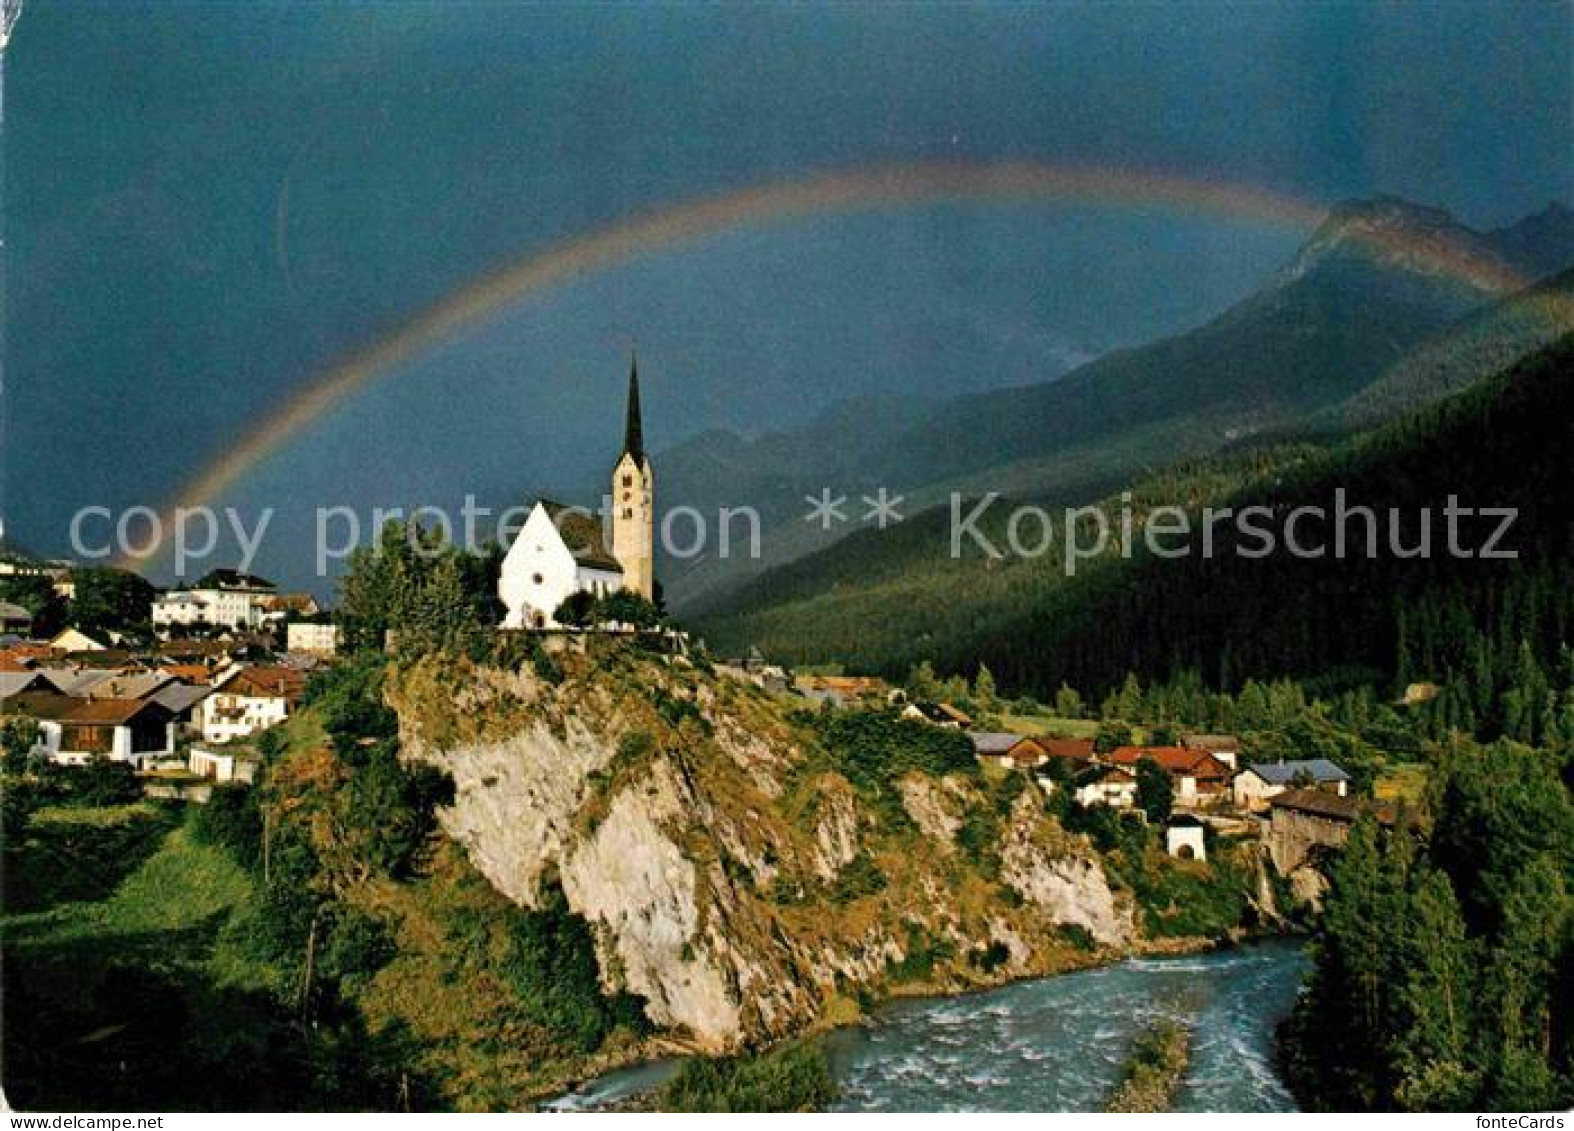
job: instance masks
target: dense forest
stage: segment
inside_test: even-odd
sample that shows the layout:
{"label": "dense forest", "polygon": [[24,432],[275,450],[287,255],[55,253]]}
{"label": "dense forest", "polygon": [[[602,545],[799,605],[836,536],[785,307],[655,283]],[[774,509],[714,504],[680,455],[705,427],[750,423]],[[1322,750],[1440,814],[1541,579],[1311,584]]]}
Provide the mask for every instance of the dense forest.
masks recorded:
{"label": "dense forest", "polygon": [[1574,809],[1566,781],[1559,781],[1556,753],[1504,742],[1486,748],[1459,740],[1444,750],[1434,769],[1427,828],[1383,828],[1369,820],[1359,823],[1331,868],[1331,889],[1316,936],[1311,982],[1281,1033],[1282,1058],[1291,1084],[1302,1104],[1322,1110],[1566,1110],[1574,1101],[1574,1043],[1568,1004],[1574,997]]}
{"label": "dense forest", "polygon": [[[1403,522],[1374,555],[1296,557],[1281,550],[1263,557],[1228,523],[1211,560],[1194,554],[1165,561],[1144,554],[1063,589],[1056,604],[1030,615],[1014,630],[974,649],[1003,682],[1039,686],[1052,679],[1099,687],[1114,682],[1127,668],[1160,675],[1183,668],[1198,668],[1228,687],[1242,674],[1309,676],[1349,667],[1435,680],[1459,675],[1473,657],[1499,683],[1524,642],[1541,664],[1553,662],[1568,635],[1574,604],[1569,543],[1574,497],[1567,475],[1568,454],[1574,450],[1574,339],[1567,339],[1485,384],[1281,473],[1268,485],[1253,485],[1225,502],[1228,506],[1266,505],[1278,519],[1304,505],[1337,512],[1336,490],[1385,519],[1397,511]],[[1518,516],[1501,545],[1516,554],[1512,560],[1452,556],[1443,542],[1443,510],[1451,495],[1467,508],[1514,508]],[[1472,549],[1485,546],[1501,520],[1476,516],[1459,520],[1459,545]],[[1423,523],[1430,523],[1430,553],[1417,558]],[[1351,539],[1363,537],[1358,520]]]}
{"label": "dense forest", "polygon": [[[826,590],[824,564],[802,563],[771,579],[770,600],[761,610],[701,623],[724,648],[752,641],[787,658],[900,674],[924,658],[946,672],[987,664],[1004,687],[1048,697],[1062,681],[1093,691],[1117,684],[1128,669],[1160,680],[1184,670],[1200,671],[1217,687],[1238,686],[1248,675],[1318,677],[1345,670],[1352,682],[1391,677],[1452,682],[1478,700],[1518,662],[1522,642],[1542,667],[1556,663],[1571,620],[1569,522],[1574,503],[1566,476],[1567,455],[1574,447],[1569,376],[1574,343],[1568,338],[1479,386],[1334,448],[1279,447],[1173,468],[1132,490],[1136,511],[1164,502],[1219,507],[1267,506],[1278,521],[1299,505],[1321,505],[1333,515],[1340,487],[1348,505],[1373,509],[1379,553],[1316,558],[1236,553],[1256,549],[1230,522],[1218,525],[1214,555],[1159,559],[1139,545],[1130,560],[1108,557],[1066,579],[1060,558],[1000,562],[943,557],[945,514],[919,519],[885,550],[868,535],[869,576],[859,583],[856,557],[845,554],[846,572]],[[1515,507],[1519,514],[1501,545],[1517,554],[1513,561],[1451,558],[1446,551],[1443,509],[1452,494],[1462,507]],[[1459,520],[1459,544],[1481,548],[1500,520],[1477,517]],[[1431,556],[1417,559],[1422,509],[1430,509]],[[1403,515],[1396,555],[1387,527],[1390,507]],[[1353,548],[1366,536],[1364,518],[1349,523]]]}

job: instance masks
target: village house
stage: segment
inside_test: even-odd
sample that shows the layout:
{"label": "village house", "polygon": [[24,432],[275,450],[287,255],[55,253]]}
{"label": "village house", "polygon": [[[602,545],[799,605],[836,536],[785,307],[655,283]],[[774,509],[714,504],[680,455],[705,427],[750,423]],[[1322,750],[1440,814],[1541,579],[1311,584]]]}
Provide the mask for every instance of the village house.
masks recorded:
{"label": "village house", "polygon": [[49,648],[56,653],[65,654],[97,652],[108,651],[108,645],[74,627],[68,627],[47,642]]}
{"label": "village house", "polygon": [[1233,771],[1239,769],[1239,761],[1241,750],[1241,742],[1237,736],[1224,734],[1190,734],[1182,737],[1180,743],[1185,749],[1208,752]]}
{"label": "village house", "polygon": [[1324,790],[1342,796],[1347,795],[1350,777],[1341,767],[1329,760],[1320,758],[1272,763],[1251,763],[1235,776],[1232,787],[1235,804],[1240,808],[1254,812],[1264,810],[1271,799],[1293,788],[1304,787]]}
{"label": "village house", "polygon": [[930,715],[931,720],[940,725],[965,730],[974,727],[974,719],[967,713],[949,703],[942,702],[933,705]]}
{"label": "village house", "polygon": [[199,710],[202,703],[213,691],[206,684],[194,685],[174,681],[161,688],[149,697],[170,712],[178,731],[200,732]]}
{"label": "village house", "polygon": [[0,601],[0,634],[15,634],[22,637],[30,636],[34,619],[29,610],[17,604]]}
{"label": "village house", "polygon": [[1269,804],[1270,815],[1266,837],[1271,859],[1280,874],[1287,874],[1310,860],[1320,852],[1342,847],[1356,821],[1364,814],[1369,814],[1381,824],[1391,826],[1399,820],[1400,813],[1391,805],[1368,801],[1319,789],[1292,789],[1271,798]]}
{"label": "village house", "polygon": [[293,618],[305,620],[319,615],[323,611],[313,595],[305,593],[278,593],[259,597],[257,601],[260,623],[264,625],[282,623]]}
{"label": "village house", "polygon": [[1157,763],[1173,782],[1176,805],[1191,806],[1216,803],[1228,796],[1231,778],[1230,768],[1205,750],[1193,750],[1182,747],[1140,746],[1122,746],[1101,758],[1104,763],[1129,769],[1134,773],[1138,763],[1147,757]]}
{"label": "village house", "polygon": [[157,662],[164,666],[175,667],[179,666],[198,667],[211,671],[228,663],[233,645],[221,640],[176,639],[158,642],[155,649]]}
{"label": "village house", "polygon": [[338,652],[341,640],[341,631],[338,625],[313,621],[291,621],[286,626],[285,648],[290,652],[327,658],[335,656]]}
{"label": "village house", "polygon": [[187,765],[190,772],[219,784],[241,783],[250,784],[254,782],[258,765],[257,761],[232,753],[216,752],[193,746],[188,753]]}
{"label": "village house", "polygon": [[949,703],[913,703],[907,705],[902,712],[902,718],[926,722],[951,729],[965,730],[973,727],[973,720],[971,716]]}
{"label": "village house", "polygon": [[122,665],[106,668],[86,668],[71,664],[52,664],[36,669],[54,691],[67,696],[85,698],[96,685],[128,673],[132,670]]}
{"label": "village house", "polygon": [[611,473],[610,547],[603,533],[603,524],[591,511],[544,500],[537,502],[509,548],[502,566],[497,593],[507,611],[502,627],[512,629],[560,629],[555,613],[570,595],[583,592],[598,598],[625,590],[652,601],[655,597],[654,558],[654,477],[652,464],[644,450],[637,367],[631,364],[623,448]]}
{"label": "village house", "polygon": [[212,570],[190,588],[169,591],[154,600],[150,616],[155,630],[165,634],[172,628],[203,628],[257,629],[268,621],[265,612],[278,597],[276,585],[271,581],[230,569]]}
{"label": "village house", "polygon": [[718,662],[718,667],[734,667],[742,672],[751,673],[761,672],[768,663],[764,653],[757,646],[750,644],[749,650],[739,656],[731,656]]}
{"label": "village house", "polygon": [[774,694],[791,691],[791,682],[786,669],[780,665],[768,662],[765,656],[756,648],[751,646],[746,655],[720,661],[715,664],[716,673],[731,679],[752,684]]}
{"label": "village house", "polygon": [[166,663],[160,662],[157,669],[166,672],[185,684],[196,685],[207,685],[213,677],[213,669],[207,665],[190,663]]}
{"label": "village house", "polygon": [[220,677],[197,708],[197,723],[202,739],[211,743],[222,743],[244,738],[282,722],[292,714],[304,694],[307,676],[303,672],[284,666],[261,666],[236,669]]}
{"label": "village house", "polygon": [[1085,807],[1103,805],[1113,809],[1129,809],[1135,804],[1137,784],[1134,774],[1119,766],[1092,766],[1078,775],[1075,781],[1074,801]]}
{"label": "village house", "polygon": [[34,665],[30,669],[45,681],[46,686],[41,689],[63,694],[72,694],[73,687],[80,681],[91,683],[102,677],[104,673],[96,672],[85,672],[81,669],[52,662],[45,665]]}
{"label": "village house", "polygon": [[1092,764],[1095,759],[1095,744],[1093,738],[1057,738],[1045,736],[1037,736],[1035,740],[1051,760],[1064,760],[1077,769]]}
{"label": "village house", "polygon": [[130,649],[118,647],[111,648],[107,647],[99,649],[64,653],[59,659],[66,666],[82,669],[93,669],[102,673],[126,672],[134,669],[139,665],[135,655]]}
{"label": "village house", "polygon": [[5,701],[30,692],[45,691],[52,692],[56,689],[39,672],[25,669],[20,671],[0,670],[0,710],[5,710]]}
{"label": "village house", "polygon": [[892,702],[897,693],[888,682],[877,677],[816,675],[797,676],[794,686],[798,693],[817,703],[830,702],[838,706]]}
{"label": "village house", "polygon": [[761,688],[774,694],[785,694],[791,691],[791,683],[787,670],[779,665],[768,665],[755,673],[753,677]]}
{"label": "village house", "polygon": [[159,690],[176,681],[176,676],[166,671],[134,670],[129,671],[84,673],[84,680],[78,684],[80,690],[74,690],[68,693],[96,699],[143,699],[153,697]]}
{"label": "village house", "polygon": [[43,563],[35,562],[25,558],[8,554],[0,553],[0,577],[46,576],[46,571]]}
{"label": "village house", "polygon": [[1171,819],[1165,830],[1165,850],[1171,856],[1180,859],[1206,860],[1205,824],[1192,815],[1180,814]]}
{"label": "village house", "polygon": [[75,585],[73,577],[73,564],[68,561],[37,561],[17,555],[0,555],[0,577],[34,577],[49,578],[54,594],[64,600],[75,599]]}
{"label": "village house", "polygon": [[151,760],[173,755],[176,746],[173,721],[167,709],[150,700],[80,699],[49,692],[31,692],[15,697],[8,704],[8,710],[35,719],[39,728],[39,740],[32,753],[62,764],[81,765],[100,758],[126,762],[139,767]]}
{"label": "village house", "polygon": [[0,670],[15,670],[36,667],[43,662],[56,658],[57,653],[47,642],[31,641],[22,641],[8,644],[0,653]]}
{"label": "village house", "polygon": [[976,732],[971,735],[976,756],[981,763],[1017,770],[1031,770],[1048,762],[1048,755],[1036,738],[1004,732]]}

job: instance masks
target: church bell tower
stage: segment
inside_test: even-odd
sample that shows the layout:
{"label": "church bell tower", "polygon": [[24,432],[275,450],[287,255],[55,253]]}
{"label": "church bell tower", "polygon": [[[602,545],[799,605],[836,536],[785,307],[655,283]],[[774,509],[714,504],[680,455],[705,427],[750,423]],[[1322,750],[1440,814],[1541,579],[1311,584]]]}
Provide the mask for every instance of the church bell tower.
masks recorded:
{"label": "church bell tower", "polygon": [[613,470],[611,485],[611,551],[623,569],[623,587],[654,601],[654,476],[643,442],[637,359],[631,359],[623,450]]}

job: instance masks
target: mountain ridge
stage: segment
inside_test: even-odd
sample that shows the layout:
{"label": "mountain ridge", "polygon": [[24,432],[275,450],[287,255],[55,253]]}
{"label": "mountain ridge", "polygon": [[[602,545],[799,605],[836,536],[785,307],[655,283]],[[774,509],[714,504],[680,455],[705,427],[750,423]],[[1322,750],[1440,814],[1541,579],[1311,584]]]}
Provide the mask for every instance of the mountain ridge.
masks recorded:
{"label": "mountain ridge", "polygon": [[[1567,378],[1574,369],[1574,332],[1461,392],[1332,446],[1282,446],[1215,457],[1131,486],[1137,510],[1167,502],[1187,507],[1267,505],[1277,514],[1317,496],[1326,511],[1334,483],[1357,502],[1439,510],[1450,493],[1471,505],[1516,506],[1524,516],[1522,561],[1494,571],[1483,561],[1480,585],[1449,560],[1416,562],[1408,571],[1341,561],[1307,572],[1320,561],[1260,565],[1278,570],[1271,585],[1223,551],[1210,560],[1099,562],[1066,581],[1058,552],[1040,561],[940,560],[943,543],[931,540],[927,558],[897,555],[892,570],[873,565],[860,572],[857,552],[882,553],[869,536],[762,576],[699,625],[724,650],[750,643],[787,662],[827,662],[834,653],[851,666],[896,674],[924,658],[949,671],[986,663],[1004,686],[1050,695],[1061,678],[1085,689],[1117,681],[1128,666],[1161,678],[1188,664],[1219,678],[1233,664],[1264,674],[1305,675],[1286,666],[1314,640],[1332,640],[1309,667],[1321,670],[1367,658],[1375,669],[1393,669],[1394,611],[1387,602],[1451,578],[1484,600],[1516,572],[1567,559],[1570,492],[1557,467],[1572,444]],[[943,536],[944,513],[930,512],[905,537]],[[1001,540],[999,514],[985,533]],[[1301,595],[1287,607],[1282,594]]]}
{"label": "mountain ridge", "polygon": [[[712,605],[759,573],[835,544],[836,535],[803,525],[803,496],[828,486],[852,499],[881,487],[931,503],[949,488],[984,489],[991,472],[1018,467],[1007,478],[1015,495],[1063,503],[1086,502],[1119,477],[1237,443],[1243,436],[1296,424],[1355,396],[1412,351],[1492,304],[1497,295],[1482,282],[1521,268],[1494,243],[1514,244],[1514,227],[1478,233],[1442,210],[1384,197],[1337,204],[1285,267],[1231,308],[1190,331],[1144,345],[1113,351],[1048,382],[960,395],[923,412],[868,413],[861,425],[844,423],[831,445],[810,430],[775,435],[767,469],[726,478],[729,505],[756,505],[766,529],[761,560],[723,562],[707,556],[667,564],[668,596],[680,611]],[[702,442],[673,450],[679,466],[663,483],[685,504],[684,484],[718,481]],[[1574,214],[1550,210],[1535,228],[1561,233],[1555,243],[1574,263]],[[1096,478],[1080,473],[1090,454],[1119,452]],[[1439,261],[1479,266],[1457,278],[1438,274]],[[733,461],[763,456],[763,449],[734,446]],[[697,493],[703,504],[713,503],[713,489]]]}

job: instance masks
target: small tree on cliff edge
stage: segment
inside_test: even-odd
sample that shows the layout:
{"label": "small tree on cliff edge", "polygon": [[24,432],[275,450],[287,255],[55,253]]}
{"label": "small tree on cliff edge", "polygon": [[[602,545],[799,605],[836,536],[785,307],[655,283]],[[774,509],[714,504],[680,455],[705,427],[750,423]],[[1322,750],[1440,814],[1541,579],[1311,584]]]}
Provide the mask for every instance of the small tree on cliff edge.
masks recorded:
{"label": "small tree on cliff edge", "polygon": [[591,624],[596,616],[597,599],[589,592],[584,590],[576,590],[568,595],[559,605],[553,614],[554,620],[563,625],[575,628],[583,628]]}
{"label": "small tree on cliff edge", "polygon": [[596,619],[605,622],[614,622],[631,626],[637,629],[654,628],[662,622],[662,613],[652,602],[633,592],[620,589],[597,602]]}
{"label": "small tree on cliff edge", "polygon": [[1173,806],[1173,789],[1168,775],[1152,757],[1142,757],[1136,765],[1136,803],[1153,823],[1163,823],[1169,819]]}

